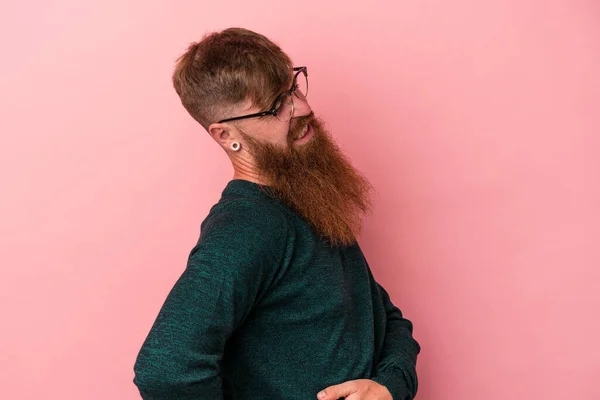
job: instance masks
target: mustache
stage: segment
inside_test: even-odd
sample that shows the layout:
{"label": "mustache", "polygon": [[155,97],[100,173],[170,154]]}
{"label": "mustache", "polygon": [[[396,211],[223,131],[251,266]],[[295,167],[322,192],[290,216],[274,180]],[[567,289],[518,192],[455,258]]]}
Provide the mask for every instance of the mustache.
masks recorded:
{"label": "mustache", "polygon": [[310,124],[315,118],[314,112],[312,110],[311,113],[305,116],[297,117],[292,118],[293,124],[289,130],[289,137],[294,137],[298,133],[306,128],[306,126]]}

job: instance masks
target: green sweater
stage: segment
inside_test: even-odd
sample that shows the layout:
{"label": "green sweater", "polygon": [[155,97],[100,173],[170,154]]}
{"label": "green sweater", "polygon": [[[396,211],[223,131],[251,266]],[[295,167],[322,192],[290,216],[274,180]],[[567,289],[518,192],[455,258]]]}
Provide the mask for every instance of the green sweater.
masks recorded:
{"label": "green sweater", "polygon": [[137,357],[134,382],[144,400],[248,400],[252,399],[305,400],[316,399],[316,393],[329,386],[356,379],[371,379],[387,387],[395,400],[413,399],[417,391],[416,360],[420,347],[412,336],[412,325],[391,302],[387,293],[375,280],[358,244],[346,247],[327,246],[299,215],[261,190],[260,185],[244,180],[231,180],[201,226],[200,238],[190,254],[186,268],[166,299]]}

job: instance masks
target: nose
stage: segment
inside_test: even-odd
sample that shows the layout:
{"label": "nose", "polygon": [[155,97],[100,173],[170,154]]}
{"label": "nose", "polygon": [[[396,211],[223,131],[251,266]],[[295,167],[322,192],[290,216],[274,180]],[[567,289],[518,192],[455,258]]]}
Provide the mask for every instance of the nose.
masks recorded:
{"label": "nose", "polygon": [[294,109],[293,113],[292,118],[301,117],[303,117],[311,114],[312,110],[306,98],[303,100],[295,96],[293,98],[294,105]]}

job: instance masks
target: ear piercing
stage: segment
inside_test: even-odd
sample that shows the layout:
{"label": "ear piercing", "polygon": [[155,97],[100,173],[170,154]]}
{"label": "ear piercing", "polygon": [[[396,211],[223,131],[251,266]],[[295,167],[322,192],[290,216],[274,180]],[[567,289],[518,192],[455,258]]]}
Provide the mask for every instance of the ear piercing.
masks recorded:
{"label": "ear piercing", "polygon": [[236,153],[239,149],[240,151],[241,146],[239,142],[232,142],[230,146],[231,150],[235,151]]}

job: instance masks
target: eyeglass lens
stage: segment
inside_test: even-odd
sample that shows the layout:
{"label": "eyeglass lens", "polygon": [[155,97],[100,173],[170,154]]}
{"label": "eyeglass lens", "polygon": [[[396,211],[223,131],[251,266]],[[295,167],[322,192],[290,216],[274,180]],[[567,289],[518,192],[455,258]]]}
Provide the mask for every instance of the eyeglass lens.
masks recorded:
{"label": "eyeglass lens", "polygon": [[308,93],[308,82],[307,77],[304,72],[304,70],[297,74],[294,94],[300,99],[304,100],[306,97]]}
{"label": "eyeglass lens", "polygon": [[[291,119],[294,109],[293,99],[292,95],[288,93],[283,93],[279,98],[275,107],[277,113],[277,117],[280,121],[285,122],[289,121]],[[293,95],[302,100],[305,100],[308,93],[308,83],[307,78],[304,72],[299,72],[297,76],[295,82],[294,90],[292,91]]]}

